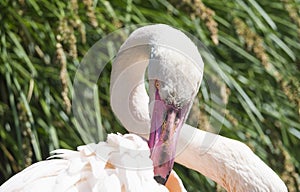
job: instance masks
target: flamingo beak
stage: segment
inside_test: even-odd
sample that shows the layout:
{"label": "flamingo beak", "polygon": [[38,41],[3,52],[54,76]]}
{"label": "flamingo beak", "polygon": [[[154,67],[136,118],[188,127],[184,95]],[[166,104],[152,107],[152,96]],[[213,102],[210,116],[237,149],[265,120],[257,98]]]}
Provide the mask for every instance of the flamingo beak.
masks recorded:
{"label": "flamingo beak", "polygon": [[182,108],[177,108],[172,105],[169,105],[162,101],[159,96],[158,91],[156,91],[156,101],[155,101],[151,118],[151,131],[148,143],[151,153],[151,158],[153,162],[154,168],[154,177],[157,182],[164,185],[166,182],[170,174],[173,167],[176,151],[176,146],[178,137],[180,133],[181,128],[183,124],[189,108],[189,106],[185,106]]}

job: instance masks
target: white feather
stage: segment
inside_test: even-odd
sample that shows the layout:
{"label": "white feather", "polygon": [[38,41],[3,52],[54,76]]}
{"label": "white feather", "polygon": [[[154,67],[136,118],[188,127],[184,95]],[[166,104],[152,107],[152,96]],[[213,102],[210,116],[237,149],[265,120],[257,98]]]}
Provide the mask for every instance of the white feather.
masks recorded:
{"label": "white feather", "polygon": [[[69,191],[67,192],[105,191],[109,192],[114,191],[128,191],[132,192],[149,191],[168,191],[166,187],[158,184],[154,179],[152,162],[149,157],[150,153],[147,143],[137,135],[129,134],[123,136],[119,134],[109,134],[106,142],[101,142],[97,144],[90,144],[78,147],[78,151],[65,150],[61,149],[53,151],[54,155],[48,160],[39,162],[32,165],[14,176],[0,187],[0,192],[18,192],[24,191],[28,192],[45,191],[54,192]],[[53,159],[55,157],[64,159]]]}

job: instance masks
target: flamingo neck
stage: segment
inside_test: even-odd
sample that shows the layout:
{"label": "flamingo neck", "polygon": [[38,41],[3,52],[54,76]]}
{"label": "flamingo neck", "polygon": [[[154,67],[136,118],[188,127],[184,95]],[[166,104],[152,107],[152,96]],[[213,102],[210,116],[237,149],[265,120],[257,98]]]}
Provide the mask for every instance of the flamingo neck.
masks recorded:
{"label": "flamingo neck", "polygon": [[134,133],[147,138],[150,130],[150,121],[148,105],[149,105],[149,98],[145,88],[145,84],[144,79],[146,69],[149,63],[149,45],[142,45],[140,46],[131,47],[126,50],[120,51],[118,55],[113,64],[111,78],[110,92],[111,94],[111,106],[113,111],[121,122],[122,124],[129,132]]}

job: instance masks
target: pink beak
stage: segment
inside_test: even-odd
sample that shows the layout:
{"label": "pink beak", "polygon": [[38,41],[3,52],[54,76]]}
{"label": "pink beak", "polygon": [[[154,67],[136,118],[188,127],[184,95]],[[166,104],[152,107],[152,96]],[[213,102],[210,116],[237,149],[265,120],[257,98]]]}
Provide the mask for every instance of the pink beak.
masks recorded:
{"label": "pink beak", "polygon": [[160,98],[159,94],[157,89],[155,98],[156,100],[154,104],[153,113],[151,117],[151,131],[148,143],[149,147],[151,151],[151,158],[153,162],[154,168],[154,177],[158,183],[165,184],[169,176],[174,164],[174,160],[176,152],[176,146],[178,137],[180,133],[181,128],[184,122],[189,106],[185,106],[179,109],[174,107],[173,105],[169,105],[163,102]]}

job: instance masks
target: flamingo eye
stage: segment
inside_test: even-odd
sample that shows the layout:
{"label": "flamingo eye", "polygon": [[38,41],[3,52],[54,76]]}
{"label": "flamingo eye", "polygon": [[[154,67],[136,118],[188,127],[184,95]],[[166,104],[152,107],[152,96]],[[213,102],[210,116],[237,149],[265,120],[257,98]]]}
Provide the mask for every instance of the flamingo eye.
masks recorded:
{"label": "flamingo eye", "polygon": [[160,82],[157,80],[155,80],[155,86],[159,91],[160,87]]}
{"label": "flamingo eye", "polygon": [[162,125],[162,130],[165,130],[167,125],[165,120]]}
{"label": "flamingo eye", "polygon": [[176,115],[175,122],[176,125],[179,124],[181,116],[180,112],[179,111]]}

